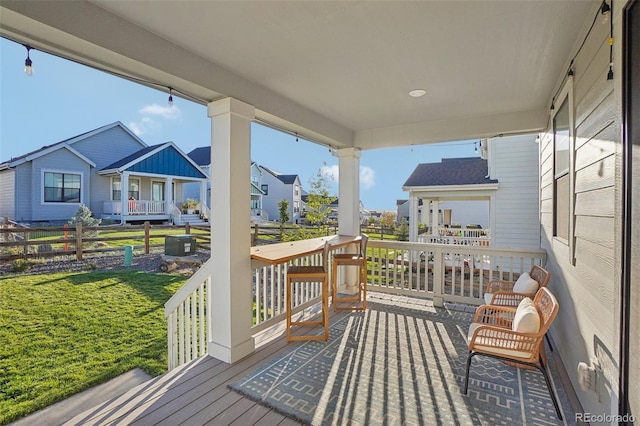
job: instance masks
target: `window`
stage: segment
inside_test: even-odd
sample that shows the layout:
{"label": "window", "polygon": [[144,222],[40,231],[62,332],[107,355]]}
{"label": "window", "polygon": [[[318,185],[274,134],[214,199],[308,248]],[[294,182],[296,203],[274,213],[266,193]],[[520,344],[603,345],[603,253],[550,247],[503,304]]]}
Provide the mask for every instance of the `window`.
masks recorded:
{"label": "window", "polygon": [[81,175],[79,174],[48,172],[44,172],[44,202],[67,203],[80,203],[81,195]]}
{"label": "window", "polygon": [[[139,179],[129,179],[129,188],[127,196],[127,199],[132,197],[136,200],[139,200],[140,190],[140,183]],[[121,200],[121,178],[113,178],[112,183],[112,200]]]}
{"label": "window", "polygon": [[262,192],[263,190],[264,195],[268,195],[268,184],[262,184],[261,187]]}
{"label": "window", "polygon": [[294,207],[293,209],[294,213],[299,213],[300,211],[300,203],[298,201],[294,201]]}
{"label": "window", "polygon": [[152,183],[151,200],[154,201],[165,201],[165,183],[163,182],[157,181],[153,181]]}
{"label": "window", "polygon": [[569,115],[568,98],[565,98],[555,115],[553,121],[554,144],[554,236],[569,241],[570,215],[570,207],[571,195],[569,178],[570,152],[570,124]]}
{"label": "window", "polygon": [[295,197],[299,197],[299,186],[296,185],[294,188],[294,195]]}

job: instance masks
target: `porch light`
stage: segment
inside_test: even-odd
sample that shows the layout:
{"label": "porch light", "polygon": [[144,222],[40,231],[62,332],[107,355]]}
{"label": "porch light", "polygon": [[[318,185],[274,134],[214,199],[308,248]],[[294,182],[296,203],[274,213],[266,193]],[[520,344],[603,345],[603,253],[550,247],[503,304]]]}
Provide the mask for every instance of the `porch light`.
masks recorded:
{"label": "porch light", "polygon": [[409,93],[410,96],[416,98],[424,96],[426,94],[426,90],[422,89],[413,89],[415,90],[411,90]]}
{"label": "porch light", "polygon": [[30,58],[29,53],[32,48],[32,47],[28,45],[24,45],[27,50],[27,57],[25,61],[25,66],[24,71],[27,76],[32,76],[33,74],[32,60]]}
{"label": "porch light", "polygon": [[170,108],[173,107],[173,102],[172,91],[173,89],[170,85],[169,88],[169,92],[168,105]]}
{"label": "porch light", "polygon": [[605,24],[608,22],[611,8],[609,4],[604,0],[603,0],[602,4],[600,8],[600,12],[602,16],[602,23]]}

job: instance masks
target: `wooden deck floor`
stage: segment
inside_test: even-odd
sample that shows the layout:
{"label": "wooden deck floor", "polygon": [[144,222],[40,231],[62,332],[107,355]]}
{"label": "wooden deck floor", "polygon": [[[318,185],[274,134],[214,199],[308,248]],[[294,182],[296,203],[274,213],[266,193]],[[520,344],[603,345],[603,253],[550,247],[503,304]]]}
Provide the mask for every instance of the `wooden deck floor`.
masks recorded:
{"label": "wooden deck floor", "polygon": [[[207,355],[151,380],[112,400],[97,406],[75,417],[65,424],[81,425],[102,424],[173,425],[183,424],[190,425],[254,425],[291,425],[299,423],[229,389],[227,385],[238,380],[272,358],[286,351],[288,344],[284,336],[284,326],[280,325],[264,331],[256,336],[256,352],[232,366]],[[337,321],[347,313],[331,311],[331,321]]]}

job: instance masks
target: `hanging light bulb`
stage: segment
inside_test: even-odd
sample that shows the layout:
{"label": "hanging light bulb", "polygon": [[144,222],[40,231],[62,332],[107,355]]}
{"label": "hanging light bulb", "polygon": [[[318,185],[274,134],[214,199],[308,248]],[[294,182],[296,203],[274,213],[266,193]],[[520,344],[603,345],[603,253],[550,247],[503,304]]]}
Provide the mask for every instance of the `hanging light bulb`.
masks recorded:
{"label": "hanging light bulb", "polygon": [[477,142],[474,142],[474,150],[477,154],[478,151]]}
{"label": "hanging light bulb", "polygon": [[32,48],[32,47],[28,45],[24,45],[27,50],[27,57],[25,61],[25,66],[24,71],[27,76],[32,76],[33,74],[32,60],[30,58],[29,53]]}
{"label": "hanging light bulb", "polygon": [[605,24],[608,22],[611,9],[611,8],[607,2],[606,4],[606,0],[603,0],[603,2],[600,8],[600,12],[602,16],[602,23]]}
{"label": "hanging light bulb", "polygon": [[296,142],[297,144],[299,141],[299,139],[298,134],[299,133],[295,132]]}
{"label": "hanging light bulb", "polygon": [[169,92],[168,105],[170,108],[173,107],[173,103],[172,90],[173,90],[172,87],[169,87]]}

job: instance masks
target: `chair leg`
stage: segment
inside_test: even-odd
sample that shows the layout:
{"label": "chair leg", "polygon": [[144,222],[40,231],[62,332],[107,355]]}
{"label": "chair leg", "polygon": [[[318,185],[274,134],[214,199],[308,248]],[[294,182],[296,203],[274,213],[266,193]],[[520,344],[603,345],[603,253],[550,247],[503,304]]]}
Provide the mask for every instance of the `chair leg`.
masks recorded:
{"label": "chair leg", "polygon": [[469,352],[466,365],[466,369],[464,387],[464,394],[466,395],[468,394],[468,390],[469,374],[472,357],[476,354],[472,351],[469,351]]}
{"label": "chair leg", "polygon": [[543,375],[555,409],[559,420],[563,420],[563,419],[557,399],[549,377],[547,369],[541,357],[539,361],[541,366],[539,368]]}

